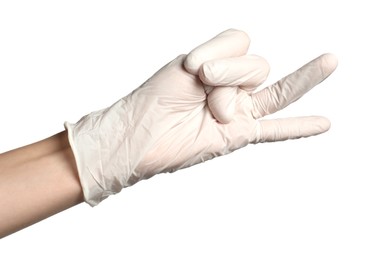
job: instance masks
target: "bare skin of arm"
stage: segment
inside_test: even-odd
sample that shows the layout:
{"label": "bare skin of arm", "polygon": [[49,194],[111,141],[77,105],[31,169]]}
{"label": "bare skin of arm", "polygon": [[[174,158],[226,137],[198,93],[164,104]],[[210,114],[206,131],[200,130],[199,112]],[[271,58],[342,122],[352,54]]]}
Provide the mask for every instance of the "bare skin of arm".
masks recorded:
{"label": "bare skin of arm", "polygon": [[64,210],[83,202],[83,195],[77,171],[74,157],[69,144],[66,131],[64,131],[41,141],[7,152],[0,154],[0,238],[4,237],[17,231]]}

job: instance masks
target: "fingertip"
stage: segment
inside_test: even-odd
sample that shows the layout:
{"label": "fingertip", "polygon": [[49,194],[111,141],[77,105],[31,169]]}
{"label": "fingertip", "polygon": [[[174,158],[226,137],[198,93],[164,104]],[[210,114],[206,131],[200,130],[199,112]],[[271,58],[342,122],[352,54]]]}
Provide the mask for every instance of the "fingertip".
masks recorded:
{"label": "fingertip", "polygon": [[220,82],[227,73],[228,69],[228,65],[225,59],[223,60],[218,60],[206,62],[200,67],[199,72],[199,76],[202,82],[205,84],[213,86],[222,85]]}
{"label": "fingertip", "polygon": [[255,59],[257,65],[259,69],[259,82],[256,84],[258,85],[262,84],[267,78],[270,72],[270,66],[267,60],[264,58],[260,56],[256,55],[251,55],[252,59]]}
{"label": "fingertip", "polygon": [[330,53],[326,53],[321,56],[321,63],[322,69],[325,75],[327,76],[331,74],[337,67],[338,65],[338,60],[336,56],[334,54]]}
{"label": "fingertip", "polygon": [[198,75],[198,72],[201,65],[201,61],[200,60],[197,56],[196,54],[191,52],[191,53],[188,54],[185,59],[184,64],[185,70],[194,75]]}
{"label": "fingertip", "polygon": [[215,114],[214,112],[214,115],[217,121],[221,123],[222,124],[227,124],[231,122],[233,117],[233,113],[231,113],[228,111],[223,112],[223,110],[221,113],[217,113]]}
{"label": "fingertip", "polygon": [[320,116],[318,117],[313,118],[315,119],[315,123],[318,128],[319,128],[319,132],[322,133],[326,132],[330,129],[331,125],[331,123],[329,119],[325,117]]}
{"label": "fingertip", "polygon": [[211,60],[231,57],[235,57],[244,55],[247,51],[250,43],[250,39],[248,35],[243,31],[235,29],[229,29],[217,35],[213,38],[193,49],[187,56],[185,60],[184,65],[185,69],[191,74],[198,75],[199,69],[203,63]]}
{"label": "fingertip", "polygon": [[226,36],[231,35],[229,36],[236,38],[238,42],[239,41],[243,42],[245,44],[250,45],[251,40],[248,34],[244,31],[232,28],[230,28],[222,33],[222,35]]}
{"label": "fingertip", "polygon": [[304,117],[305,119],[305,123],[301,126],[303,130],[303,132],[307,132],[306,136],[311,136],[321,134],[326,132],[330,129],[331,123],[329,119],[325,117],[321,116],[307,116],[309,117]]}

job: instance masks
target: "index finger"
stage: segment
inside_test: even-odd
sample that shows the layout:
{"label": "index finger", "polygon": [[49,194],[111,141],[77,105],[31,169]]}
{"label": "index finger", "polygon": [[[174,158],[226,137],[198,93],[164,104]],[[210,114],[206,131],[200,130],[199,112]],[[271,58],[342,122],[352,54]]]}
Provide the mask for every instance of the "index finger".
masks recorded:
{"label": "index finger", "polygon": [[337,67],[337,58],[332,54],[323,54],[305,65],[293,73],[285,77],[274,84],[256,93],[252,94],[253,102],[253,110],[252,112],[255,119],[262,117],[280,110],[297,100],[310,90],[329,76]]}
{"label": "index finger", "polygon": [[184,64],[185,68],[188,72],[193,74],[198,75],[199,70],[203,63],[211,60],[224,58],[237,57],[246,54],[250,44],[250,39],[248,35],[244,32],[239,30],[233,29],[229,29],[219,34],[213,38],[206,42],[200,45],[191,51],[187,56]]}

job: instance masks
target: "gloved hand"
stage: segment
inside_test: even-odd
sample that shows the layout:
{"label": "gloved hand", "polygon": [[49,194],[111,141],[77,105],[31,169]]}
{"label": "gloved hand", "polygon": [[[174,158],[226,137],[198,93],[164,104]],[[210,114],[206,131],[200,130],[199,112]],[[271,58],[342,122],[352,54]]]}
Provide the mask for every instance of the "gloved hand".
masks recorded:
{"label": "gloved hand", "polygon": [[71,145],[76,161],[80,179],[86,202],[94,206],[110,195],[118,192],[123,188],[163,172],[171,172],[229,153],[250,143],[276,141],[316,135],[328,130],[331,124],[326,118],[317,116],[266,120],[258,120],[263,116],[276,112],[296,100],[331,74],[337,65],[336,58],[330,54],[322,55],[278,82],[256,93],[254,89],[266,79],[269,70],[267,62],[263,58],[253,55],[246,55],[249,44],[249,38],[244,32],[236,30],[227,30],[195,49],[189,55],[180,55],[161,69],[137,89],[108,108],[86,115],[75,124],[65,123]]}

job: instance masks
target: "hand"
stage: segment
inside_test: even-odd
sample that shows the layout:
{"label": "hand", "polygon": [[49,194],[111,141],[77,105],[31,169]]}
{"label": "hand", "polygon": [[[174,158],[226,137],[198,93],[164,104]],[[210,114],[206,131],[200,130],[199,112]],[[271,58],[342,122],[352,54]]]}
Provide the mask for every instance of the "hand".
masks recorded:
{"label": "hand", "polygon": [[94,206],[110,195],[118,192],[124,187],[130,186],[140,180],[149,178],[159,173],[175,171],[230,152],[251,143],[291,139],[315,135],[328,131],[330,124],[325,117],[303,117],[267,120],[259,120],[263,116],[276,112],[296,100],[332,73],[337,65],[336,58],[330,54],[322,55],[278,82],[258,92],[253,92],[266,78],[269,70],[267,62],[263,58],[253,55],[246,55],[250,40],[244,32],[235,30],[227,30],[195,49],[188,55],[180,55],[161,69],[140,87],[108,108],[85,116],[75,125],[65,123],[72,149],[74,153],[86,202]]}

